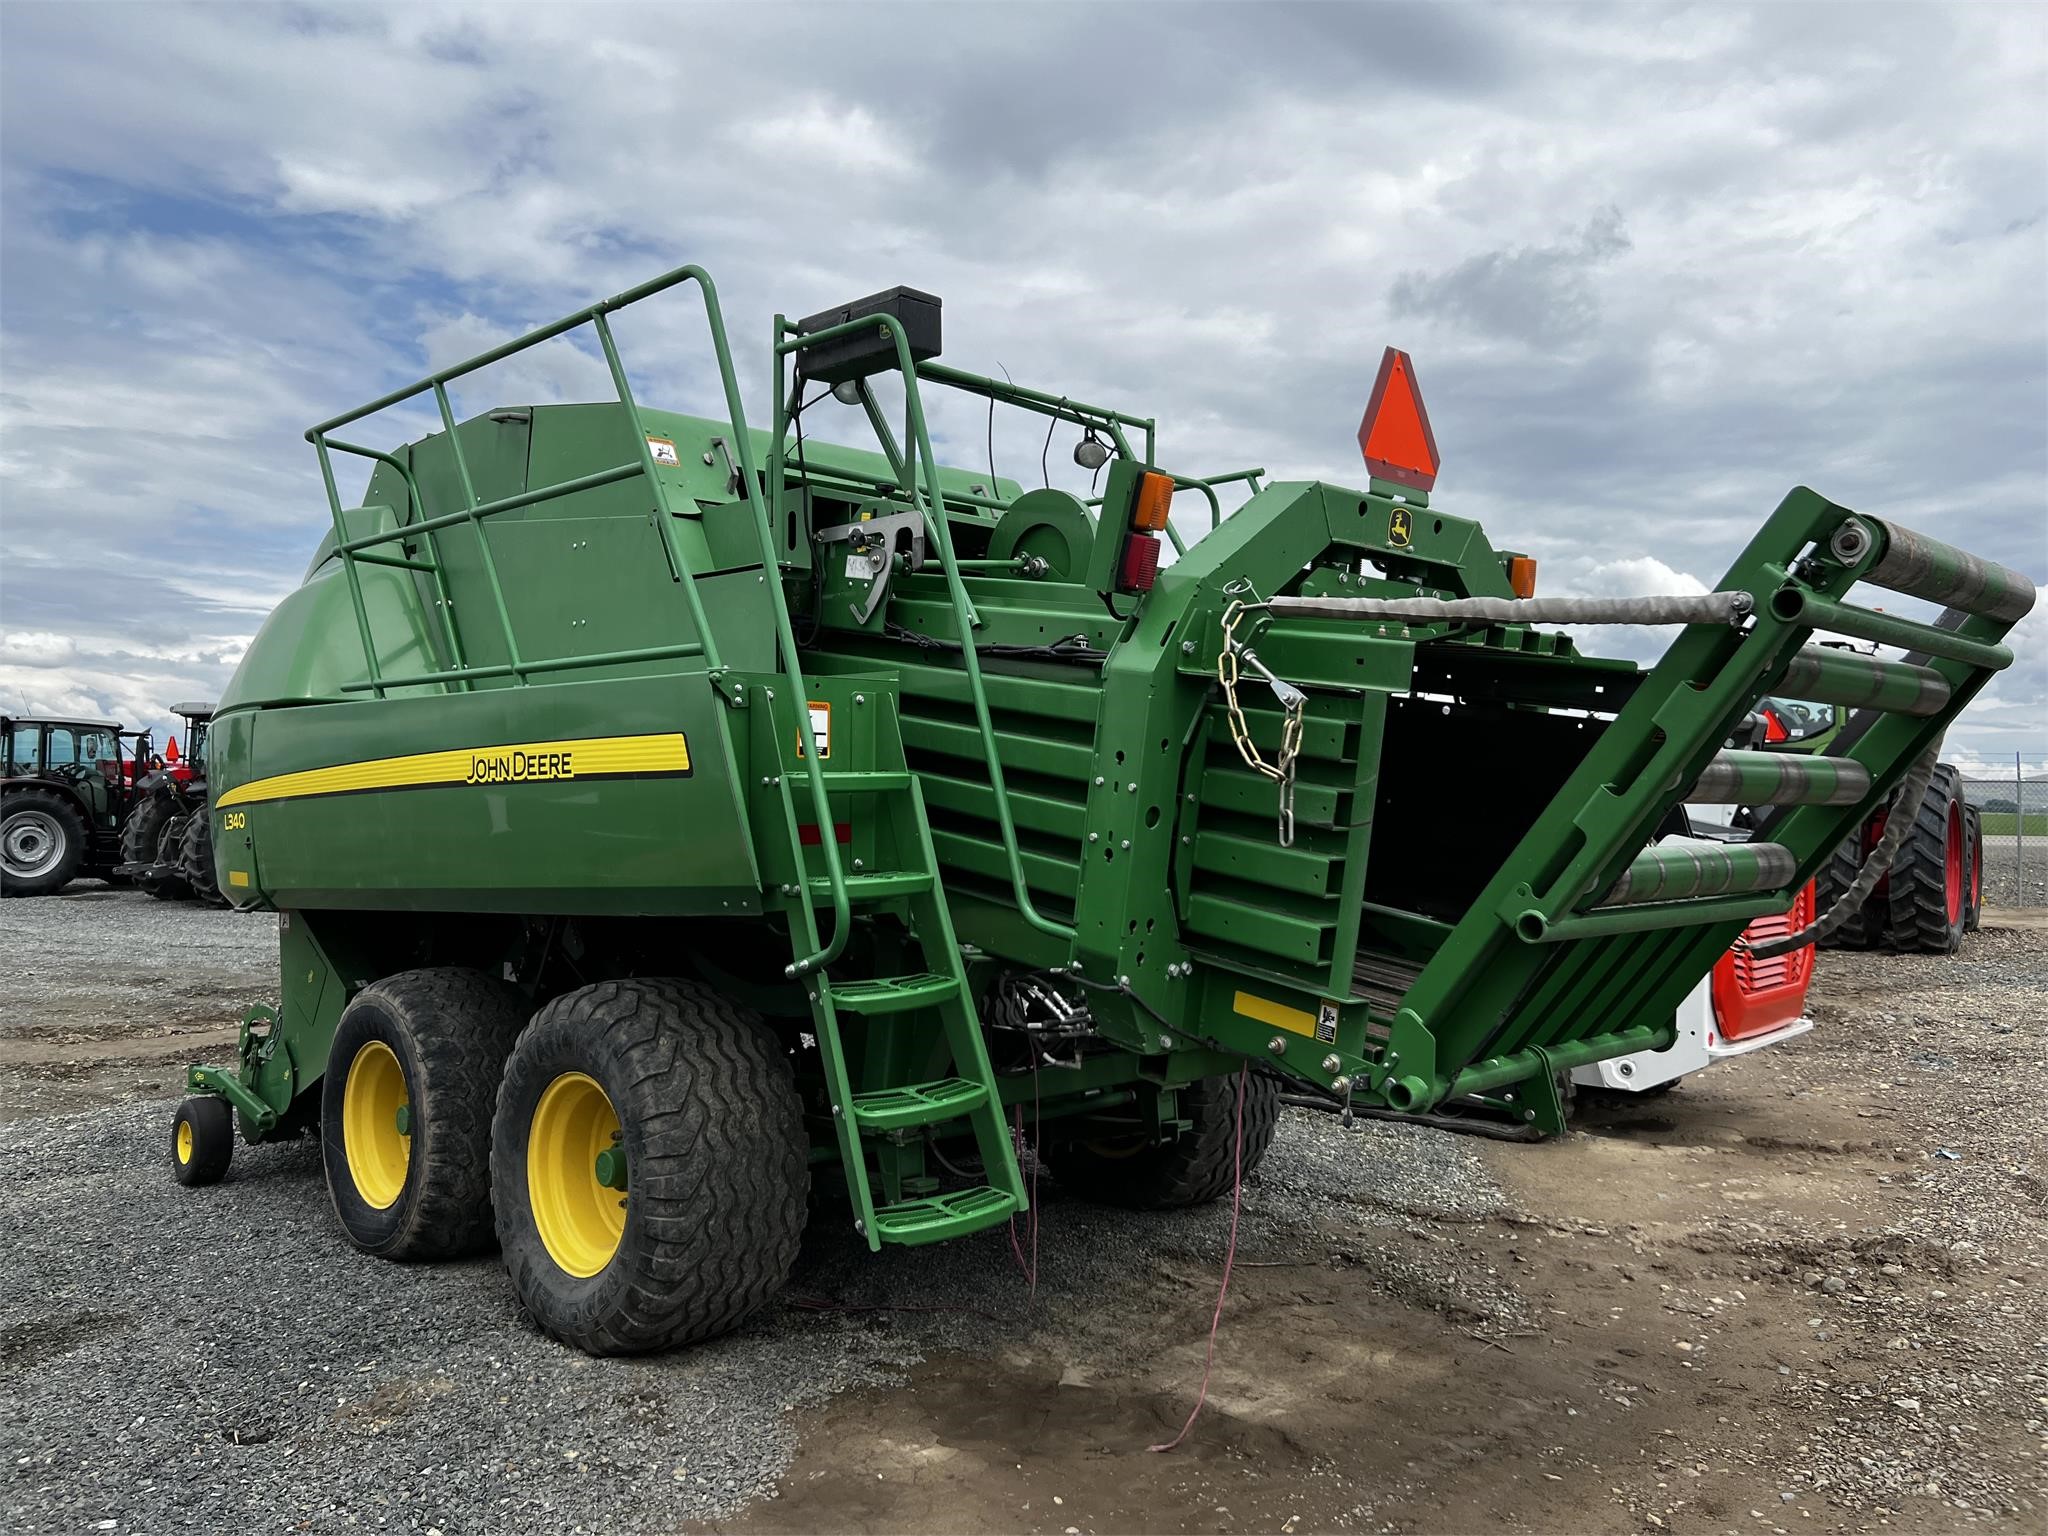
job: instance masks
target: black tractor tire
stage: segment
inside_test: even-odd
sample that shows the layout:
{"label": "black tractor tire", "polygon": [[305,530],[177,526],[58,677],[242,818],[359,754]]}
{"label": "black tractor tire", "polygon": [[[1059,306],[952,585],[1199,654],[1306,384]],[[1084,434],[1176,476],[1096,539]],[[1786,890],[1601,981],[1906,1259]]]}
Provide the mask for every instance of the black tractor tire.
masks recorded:
{"label": "black tractor tire", "polygon": [[424,1261],[464,1256],[490,1248],[494,1232],[489,1161],[491,1122],[505,1060],[528,1014],[527,1000],[514,988],[478,971],[453,967],[414,970],[383,979],[361,990],[343,1010],[330,1048],[322,1091],[322,1154],[330,1201],[347,1236],[363,1252],[395,1260]]}
{"label": "black tractor tire", "polygon": [[[1818,918],[1831,911],[1860,871],[1864,855],[1864,840],[1860,831],[1843,840],[1816,878],[1815,913]],[[1847,918],[1818,947],[1845,950],[1864,950],[1870,948],[1881,930],[1886,898],[1881,891],[1869,896],[1859,910]]]}
{"label": "black tractor tire", "polygon": [[1981,811],[1976,806],[1966,806],[1967,856],[1967,874],[1965,928],[1966,932],[1976,932],[1980,928],[1983,909],[1982,894],[1984,854]]}
{"label": "black tractor tire", "polygon": [[521,1303],[543,1331],[592,1355],[609,1356],[668,1348],[726,1333],[768,1302],[785,1284],[797,1256],[807,1212],[808,1142],[788,1052],[760,1016],[693,980],[604,981],[558,997],[539,1012],[521,1036],[503,1077],[493,1129],[492,1160],[500,1247]]}
{"label": "black tractor tire", "polygon": [[196,900],[217,906],[225,906],[229,904],[220,889],[214,864],[210,814],[203,807],[193,812],[187,821],[180,841],[178,870]]}
{"label": "black tractor tire", "polygon": [[229,1167],[235,1142],[233,1114],[226,1100],[209,1094],[185,1098],[174,1115],[170,1152],[171,1171],[179,1184],[196,1187],[218,1183]]}
{"label": "black tractor tire", "polygon": [[[1051,1141],[1043,1148],[1046,1164],[1067,1190],[1088,1201],[1136,1209],[1167,1209],[1208,1203],[1231,1191],[1239,1171],[1235,1150],[1240,1073],[1208,1077],[1178,1090],[1178,1114],[1193,1123],[1181,1136],[1168,1142],[1119,1145],[1097,1141]],[[1249,1177],[1267,1151],[1277,1126],[1280,1088],[1276,1079],[1254,1073],[1244,1080],[1242,1174]]]}
{"label": "black tractor tire", "polygon": [[65,795],[51,791],[28,789],[11,792],[0,802],[0,894],[9,897],[51,895],[61,890],[76,876],[85,854],[86,828],[77,808]]}
{"label": "black tractor tire", "polygon": [[190,889],[178,869],[184,833],[190,818],[189,813],[177,812],[168,816],[161,824],[150,864],[151,871],[138,877],[137,884],[154,898],[161,900],[180,900],[190,895]]}
{"label": "black tractor tire", "polygon": [[164,822],[172,813],[172,808],[162,796],[148,794],[132,807],[122,830],[119,858],[123,864],[145,865],[154,861]]}
{"label": "black tractor tire", "polygon": [[1960,795],[1960,774],[1951,764],[1936,766],[1919,812],[1904,839],[1890,873],[1885,940],[1889,948],[1902,953],[1950,954],[1958,948],[1965,929],[1969,869],[1965,803]]}

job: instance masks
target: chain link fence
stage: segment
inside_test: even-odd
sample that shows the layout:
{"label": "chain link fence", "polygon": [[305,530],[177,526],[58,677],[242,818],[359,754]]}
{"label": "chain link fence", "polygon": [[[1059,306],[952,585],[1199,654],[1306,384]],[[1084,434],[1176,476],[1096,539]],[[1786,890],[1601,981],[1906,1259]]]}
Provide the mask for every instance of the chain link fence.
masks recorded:
{"label": "chain link fence", "polygon": [[2048,776],[2028,777],[2017,764],[2011,772],[2001,775],[1980,773],[1963,777],[1963,795],[1981,814],[1984,853],[1983,900],[1990,907],[2048,907]]}

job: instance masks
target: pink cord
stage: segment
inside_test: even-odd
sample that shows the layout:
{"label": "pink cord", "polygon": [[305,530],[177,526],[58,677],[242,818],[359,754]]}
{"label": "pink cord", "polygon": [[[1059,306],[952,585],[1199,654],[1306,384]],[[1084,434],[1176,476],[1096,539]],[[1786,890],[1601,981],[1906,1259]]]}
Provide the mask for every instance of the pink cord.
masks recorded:
{"label": "pink cord", "polygon": [[1249,1066],[1248,1060],[1242,1065],[1237,1085],[1233,1154],[1234,1176],[1230,1234],[1219,1293],[1208,1341],[1204,1371],[1197,1400],[1179,1433],[1169,1442],[1150,1445],[1147,1450],[1154,1452],[1168,1452],[1178,1447],[1190,1432],[1205,1402],[1210,1382],[1218,1333],[1229,1286],[1237,1242],[1242,1184],[1242,1121]]}

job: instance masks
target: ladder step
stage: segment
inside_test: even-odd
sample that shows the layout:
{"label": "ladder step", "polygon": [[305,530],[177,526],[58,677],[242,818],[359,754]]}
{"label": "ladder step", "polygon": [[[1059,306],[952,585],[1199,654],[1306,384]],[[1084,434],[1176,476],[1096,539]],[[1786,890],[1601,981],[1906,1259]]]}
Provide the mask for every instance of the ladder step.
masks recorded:
{"label": "ladder step", "polygon": [[956,1077],[854,1094],[852,1105],[854,1119],[861,1127],[885,1130],[941,1123],[959,1118],[988,1100],[987,1086]]}
{"label": "ladder step", "polygon": [[910,787],[911,775],[907,770],[857,770],[835,771],[827,769],[822,776],[828,793],[876,793],[904,791]]}
{"label": "ladder step", "polygon": [[884,1243],[915,1245],[940,1241],[978,1231],[1001,1222],[1023,1206],[1021,1199],[991,1187],[979,1187],[876,1208],[874,1234]]}
{"label": "ladder step", "polygon": [[838,1009],[869,1016],[895,1013],[925,1007],[959,996],[960,984],[955,978],[937,972],[826,983],[830,998]]}
{"label": "ladder step", "polygon": [[[879,871],[846,875],[845,883],[849,899],[855,901],[875,901],[901,896],[919,894],[933,889],[933,876],[929,872],[911,871]],[[805,883],[808,893],[816,900],[830,902],[832,885],[827,877],[811,877]]]}

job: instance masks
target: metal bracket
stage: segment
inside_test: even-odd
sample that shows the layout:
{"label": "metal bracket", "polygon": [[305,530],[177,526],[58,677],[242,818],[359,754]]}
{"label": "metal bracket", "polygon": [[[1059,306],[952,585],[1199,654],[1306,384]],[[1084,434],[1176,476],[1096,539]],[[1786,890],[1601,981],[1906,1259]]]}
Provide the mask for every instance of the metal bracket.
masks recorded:
{"label": "metal bracket", "polygon": [[187,1069],[187,1087],[195,1092],[214,1094],[225,1099],[260,1132],[269,1130],[277,1124],[278,1114],[268,1104],[241,1083],[234,1073],[215,1067],[193,1066]]}
{"label": "metal bracket", "polygon": [[725,493],[730,496],[742,496],[745,490],[740,470],[735,462],[727,438],[715,435],[711,440],[711,447],[724,460],[726,467]]}
{"label": "metal bracket", "polygon": [[876,562],[864,602],[848,604],[857,621],[866,625],[886,597],[896,555],[898,533],[910,534],[908,555],[910,571],[921,571],[926,559],[925,518],[921,511],[909,511],[886,514],[830,527],[814,533],[814,543],[853,542]]}
{"label": "metal bracket", "polygon": [[709,679],[715,691],[723,697],[729,705],[736,708],[746,706],[746,691],[744,682],[727,668],[720,668],[709,673]]}
{"label": "metal bracket", "polygon": [[1541,1070],[1532,1078],[1515,1085],[1523,1100],[1522,1119],[1546,1138],[1563,1136],[1566,1129],[1566,1112],[1560,1087],[1560,1069],[1555,1066],[1546,1050],[1539,1046],[1529,1048],[1541,1065]]}

